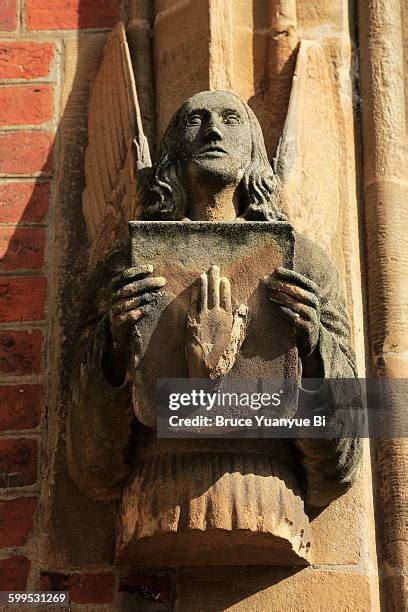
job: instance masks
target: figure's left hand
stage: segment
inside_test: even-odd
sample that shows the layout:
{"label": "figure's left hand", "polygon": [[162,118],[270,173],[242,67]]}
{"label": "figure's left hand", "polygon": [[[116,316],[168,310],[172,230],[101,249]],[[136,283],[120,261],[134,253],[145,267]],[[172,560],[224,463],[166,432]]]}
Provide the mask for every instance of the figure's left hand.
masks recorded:
{"label": "figure's left hand", "polygon": [[301,356],[311,355],[315,349],[319,340],[320,322],[320,302],[318,286],[305,276],[290,269],[279,267],[269,276],[263,279],[269,300],[278,304],[283,315],[295,328],[298,346]]}

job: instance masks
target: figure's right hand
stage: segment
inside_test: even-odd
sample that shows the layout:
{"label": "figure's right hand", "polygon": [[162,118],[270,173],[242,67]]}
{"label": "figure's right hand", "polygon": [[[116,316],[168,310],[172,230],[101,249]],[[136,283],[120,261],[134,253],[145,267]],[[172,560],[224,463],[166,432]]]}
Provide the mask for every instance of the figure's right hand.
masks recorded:
{"label": "figure's right hand", "polygon": [[121,345],[128,337],[129,326],[142,318],[146,313],[149,308],[160,297],[159,290],[166,285],[166,280],[162,277],[152,277],[153,266],[149,265],[139,265],[141,266],[127,268],[112,280],[111,285],[111,299],[109,311],[109,315],[111,324],[112,338],[115,345]]}
{"label": "figure's right hand", "polygon": [[185,349],[190,378],[205,378],[216,379],[225,376],[234,365],[242,344],[245,339],[248,309],[246,305],[242,304],[236,309],[232,308],[230,281],[225,277],[220,277],[220,268],[216,265],[212,265],[208,272],[201,275],[197,284],[192,286],[190,308],[187,315],[187,329]]}

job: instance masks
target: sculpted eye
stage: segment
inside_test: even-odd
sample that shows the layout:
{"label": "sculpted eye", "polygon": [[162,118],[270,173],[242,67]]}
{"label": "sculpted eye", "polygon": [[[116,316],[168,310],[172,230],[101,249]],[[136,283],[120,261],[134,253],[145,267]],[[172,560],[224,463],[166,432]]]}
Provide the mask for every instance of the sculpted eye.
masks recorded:
{"label": "sculpted eye", "polygon": [[192,114],[194,115],[190,115],[187,119],[187,124],[190,125],[201,125],[202,119],[200,115],[198,114]]}
{"label": "sculpted eye", "polygon": [[232,114],[225,115],[224,118],[224,123],[228,125],[235,125],[240,123],[240,119],[238,115],[234,114],[230,113]]}

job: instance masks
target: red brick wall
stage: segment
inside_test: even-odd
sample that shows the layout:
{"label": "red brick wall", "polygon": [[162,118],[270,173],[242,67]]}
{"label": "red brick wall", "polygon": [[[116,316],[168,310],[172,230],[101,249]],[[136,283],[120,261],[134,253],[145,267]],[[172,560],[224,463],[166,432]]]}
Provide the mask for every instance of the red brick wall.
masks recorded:
{"label": "red brick wall", "polygon": [[54,331],[52,314],[54,297],[53,273],[59,245],[55,245],[56,184],[60,161],[58,152],[60,121],[63,115],[63,86],[65,81],[63,53],[67,40],[72,40],[78,29],[84,37],[111,27],[119,16],[119,0],[1,0],[0,19],[0,475],[0,590],[51,589],[70,590],[72,602],[106,605],[111,608],[118,579],[109,568],[48,567],[42,559],[42,542],[46,536],[41,518],[48,491],[45,445],[48,417],[55,408],[49,398],[49,381],[56,376],[50,351]]}

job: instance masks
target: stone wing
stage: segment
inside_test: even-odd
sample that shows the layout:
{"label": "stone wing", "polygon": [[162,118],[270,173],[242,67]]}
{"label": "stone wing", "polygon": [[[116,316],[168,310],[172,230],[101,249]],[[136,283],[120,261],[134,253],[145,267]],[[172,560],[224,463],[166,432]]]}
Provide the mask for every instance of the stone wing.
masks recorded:
{"label": "stone wing", "polygon": [[88,122],[88,145],[85,156],[85,172],[86,186],[83,196],[83,210],[87,226],[90,249],[90,263],[91,267],[116,244],[127,239],[127,222],[135,217],[137,202],[137,193],[138,173],[144,168],[151,166],[149,147],[143,131],[134,75],[123,23],[119,22],[112,31],[104,50],[103,57],[92,90],[90,98]]}
{"label": "stone wing", "polygon": [[302,40],[300,43],[287,114],[283,132],[273,164],[275,171],[283,182],[282,207],[298,231],[317,242],[330,253],[331,243],[339,223],[341,188],[339,178],[342,146],[336,123],[336,106],[333,86],[325,55],[321,46],[315,42]]}

